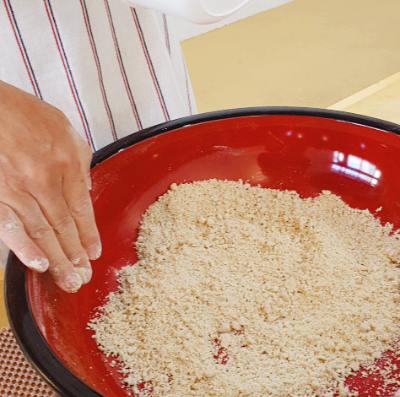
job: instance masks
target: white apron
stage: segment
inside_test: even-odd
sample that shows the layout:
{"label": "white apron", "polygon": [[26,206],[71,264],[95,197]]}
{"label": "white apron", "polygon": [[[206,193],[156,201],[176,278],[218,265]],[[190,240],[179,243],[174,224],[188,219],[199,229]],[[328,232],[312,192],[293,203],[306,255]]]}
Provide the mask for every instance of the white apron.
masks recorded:
{"label": "white apron", "polygon": [[[151,10],[130,8],[119,0],[0,0],[0,79],[37,96],[61,110],[76,129],[95,151],[116,140],[147,127],[195,113],[196,106],[179,41],[168,18]],[[4,263],[7,252],[4,245],[0,244],[0,268]]]}

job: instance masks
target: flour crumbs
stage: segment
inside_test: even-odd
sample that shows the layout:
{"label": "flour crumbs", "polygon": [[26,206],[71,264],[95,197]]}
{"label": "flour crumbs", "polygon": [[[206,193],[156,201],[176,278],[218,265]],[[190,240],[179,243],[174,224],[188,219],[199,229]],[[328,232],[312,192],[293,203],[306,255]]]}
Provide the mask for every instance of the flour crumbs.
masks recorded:
{"label": "flour crumbs", "polygon": [[337,196],[325,190],[316,198],[302,199],[295,191],[282,191],[251,186],[241,181],[210,180],[171,186],[169,190],[148,208],[142,219],[136,244],[139,261],[134,265],[121,268],[119,292],[109,294],[107,302],[89,324],[99,348],[119,363],[124,383],[137,395],[159,397],[253,397],[356,396],[358,392],[345,387],[344,380],[351,374],[372,364],[398,339],[400,326],[399,289],[400,234],[389,224],[381,225],[368,210],[352,209]]}

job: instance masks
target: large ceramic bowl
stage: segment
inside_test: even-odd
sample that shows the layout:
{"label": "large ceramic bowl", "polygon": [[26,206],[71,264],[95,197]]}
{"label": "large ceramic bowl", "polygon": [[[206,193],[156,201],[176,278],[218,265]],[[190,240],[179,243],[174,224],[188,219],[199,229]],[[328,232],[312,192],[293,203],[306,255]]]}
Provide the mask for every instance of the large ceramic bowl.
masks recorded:
{"label": "large ceramic bowl", "polygon": [[[107,358],[98,350],[86,325],[97,307],[104,303],[109,291],[116,291],[118,270],[124,265],[136,263],[136,257],[133,245],[141,217],[148,206],[167,190],[170,184],[215,178],[234,180],[240,179],[271,188],[296,190],[303,197],[315,196],[323,190],[330,190],[339,196],[352,207],[373,210],[382,207],[379,217],[383,223],[390,222],[400,229],[400,126],[352,114],[323,110],[296,108],[256,108],[225,111],[190,117],[167,123],[136,133],[105,148],[95,155],[92,170],[93,186],[92,195],[96,216],[104,247],[103,256],[95,263],[93,280],[76,294],[67,294],[58,289],[47,274],[39,275],[25,269],[15,256],[10,255],[5,276],[5,297],[10,323],[21,349],[33,366],[62,397],[121,397],[129,395],[129,390],[122,388],[117,367],[111,367]],[[361,388],[360,397],[374,396],[378,381],[356,375],[348,382],[358,382]],[[393,396],[394,386],[386,392]],[[384,359],[395,360],[389,356]]]}

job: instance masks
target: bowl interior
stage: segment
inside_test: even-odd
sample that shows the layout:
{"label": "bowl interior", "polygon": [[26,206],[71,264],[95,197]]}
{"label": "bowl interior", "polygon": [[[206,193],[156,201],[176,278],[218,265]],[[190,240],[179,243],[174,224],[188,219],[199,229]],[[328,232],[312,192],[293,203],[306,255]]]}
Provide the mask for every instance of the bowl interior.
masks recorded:
{"label": "bowl interior", "polygon": [[[296,190],[303,197],[315,196],[323,190],[329,190],[343,198],[350,206],[362,209],[368,208],[372,212],[381,207],[379,214],[382,223],[389,222],[400,228],[400,168],[397,164],[400,158],[400,138],[394,134],[361,125],[320,117],[284,115],[265,115],[234,118],[206,122],[170,131],[136,144],[107,159],[92,170],[93,186],[92,195],[97,219],[104,247],[102,257],[93,263],[94,273],[93,280],[74,295],[64,293],[55,287],[49,276],[27,272],[27,290],[32,313],[38,327],[47,343],[55,354],[74,374],[93,388],[108,397],[130,396],[128,389],[122,388],[117,367],[110,367],[110,361],[97,348],[87,323],[112,290],[116,292],[118,271],[122,266],[135,263],[137,259],[133,246],[141,217],[148,206],[167,190],[171,183],[181,183],[213,178],[235,180],[247,180],[252,184],[270,188]],[[350,382],[362,382],[360,396],[369,396],[380,381],[356,376]]]}

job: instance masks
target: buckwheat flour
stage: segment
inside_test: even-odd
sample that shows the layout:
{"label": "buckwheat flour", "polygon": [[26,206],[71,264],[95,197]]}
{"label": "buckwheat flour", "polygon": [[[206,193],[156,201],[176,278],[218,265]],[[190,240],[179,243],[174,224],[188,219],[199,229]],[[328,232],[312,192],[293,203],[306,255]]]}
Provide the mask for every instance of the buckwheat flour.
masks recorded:
{"label": "buckwheat flour", "polygon": [[147,395],[177,397],[195,396],[208,397],[270,396],[275,397],[332,396],[335,390],[343,397],[350,394],[342,382],[349,374],[371,364],[383,354],[398,336],[399,322],[399,282],[400,238],[389,223],[382,227],[368,210],[351,209],[338,197],[326,191],[316,198],[301,199],[296,192],[274,190],[251,186],[242,182],[211,180],[187,184],[175,185],[148,208],[141,223],[136,249],[140,260],[133,266],[121,268],[119,292],[110,294],[107,303],[89,325],[100,348],[120,362],[125,383],[138,393],[137,385],[147,382]]}

